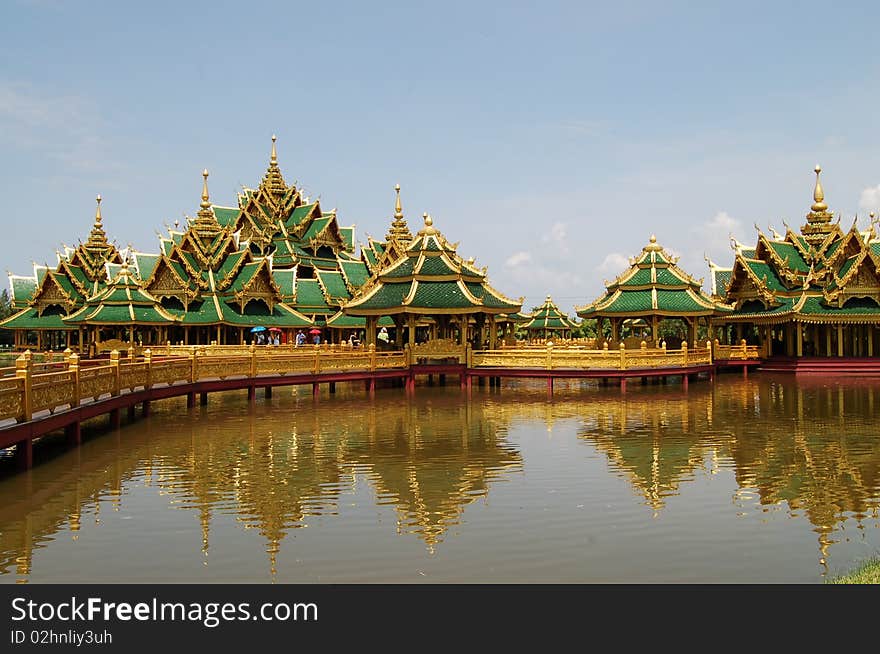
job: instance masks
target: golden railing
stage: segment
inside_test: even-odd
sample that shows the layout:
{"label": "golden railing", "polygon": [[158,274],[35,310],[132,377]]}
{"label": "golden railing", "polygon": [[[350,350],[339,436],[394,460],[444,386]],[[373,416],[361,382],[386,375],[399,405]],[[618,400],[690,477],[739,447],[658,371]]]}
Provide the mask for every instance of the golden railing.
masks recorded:
{"label": "golden railing", "polygon": [[757,359],[761,358],[761,347],[756,345],[747,345],[746,341],[742,340],[739,345],[721,345],[716,338],[713,346],[713,355],[716,360],[742,360]]}
{"label": "golden railing", "polygon": [[557,348],[550,344],[541,349],[535,348],[504,349],[487,351],[474,351],[470,356],[469,367],[530,368],[543,370],[564,369],[587,370],[623,370],[686,367],[694,365],[705,365],[713,363],[711,345],[708,341],[705,348],[688,348],[686,341],[680,349],[648,348],[644,346],[637,350],[626,349],[622,343],[618,349],[604,348],[599,350],[575,347]]}
{"label": "golden railing", "polygon": [[83,402],[149,388],[158,384],[193,383],[201,380],[347,372],[369,372],[388,369],[405,370],[418,360],[454,358],[473,368],[530,368],[546,370],[626,370],[685,367],[712,363],[713,355],[710,342],[703,348],[688,348],[685,342],[680,349],[642,347],[637,350],[603,348],[596,350],[573,346],[556,349],[551,343],[541,349],[530,348],[477,351],[456,344],[435,342],[429,347],[406,347],[403,351],[377,352],[374,346],[355,348],[348,346],[310,346],[297,348],[292,346],[169,346],[165,356],[156,356],[147,348],[139,358],[130,349],[125,357],[113,350],[108,360],[81,362],[77,354],[66,350],[64,363],[36,364],[29,350],[17,358],[14,374],[0,377],[0,420],[29,421],[36,412],[78,406]]}
{"label": "golden railing", "polygon": [[203,380],[234,378],[252,378],[262,376],[330,373],[338,371],[351,372],[409,368],[410,362],[409,351],[376,352],[375,347],[359,348],[340,346],[276,347],[254,346],[198,346],[186,347],[172,346],[170,356],[155,358],[150,349],[144,350],[143,357],[136,357],[131,348],[124,357],[117,351],[112,351],[109,360],[81,362],[77,354],[67,351],[64,363],[38,364],[34,362],[32,352],[27,351],[18,358],[12,375],[0,377],[0,420],[29,420],[36,412],[80,405],[82,401],[95,400],[161,384],[190,383]]}

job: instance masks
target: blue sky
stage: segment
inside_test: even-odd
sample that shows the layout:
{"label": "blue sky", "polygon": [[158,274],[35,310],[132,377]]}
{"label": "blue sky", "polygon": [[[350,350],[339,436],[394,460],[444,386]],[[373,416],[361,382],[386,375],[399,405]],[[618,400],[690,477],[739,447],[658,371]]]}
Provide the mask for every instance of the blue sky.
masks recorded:
{"label": "blue sky", "polygon": [[394,185],[400,182],[406,219],[416,229],[425,210],[465,258],[473,256],[499,290],[534,307],[549,293],[565,311],[593,300],[653,233],[694,277],[708,277],[704,254],[727,266],[732,260],[728,235],[753,243],[758,227],[800,226],[811,202],[814,164],[821,163],[827,202],[846,227],[880,209],[880,150],[878,142],[880,51],[876,38],[880,7],[877,3],[731,2],[500,3],[126,2],[39,0],[5,0],[0,8],[0,181],[4,202],[0,262],[6,270],[26,275],[34,262],[55,264],[55,250],[87,237],[94,215],[94,196],[101,193],[105,230],[119,245],[157,252],[156,232],[198,210],[202,168],[209,168],[211,199],[231,206],[240,187],[257,185],[267,165],[271,134],[277,134],[281,170],[346,225],[355,224],[358,240],[385,235],[393,211]]}

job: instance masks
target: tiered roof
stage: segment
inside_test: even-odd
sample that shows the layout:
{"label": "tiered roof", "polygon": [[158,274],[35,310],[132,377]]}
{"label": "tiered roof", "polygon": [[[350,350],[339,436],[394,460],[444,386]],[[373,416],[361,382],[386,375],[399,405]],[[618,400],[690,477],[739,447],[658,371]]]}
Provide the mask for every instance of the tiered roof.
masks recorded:
{"label": "tiered roof", "polygon": [[122,258],[116,246],[108,241],[103,228],[99,194],[96,199],[97,205],[93,227],[86,242],[80,242],[76,248],[65,247],[63,252],[57,252],[57,263],[55,267],[34,265],[34,276],[9,275],[13,306],[20,310],[0,323],[0,327],[15,329],[66,329],[61,317],[70,314],[83,306],[87,298],[100,292],[105,288],[108,277],[107,265],[121,264]]}
{"label": "tiered roof", "polygon": [[677,266],[678,257],[674,257],[656,243],[656,237],[652,235],[649,243],[638,256],[630,260],[630,267],[610,283],[606,282],[606,293],[590,304],[575,309],[581,318],[655,316],[683,317],[710,316],[726,308],[705,295],[701,289],[702,281],[695,279]]}
{"label": "tiered roof", "polygon": [[528,322],[521,327],[528,330],[556,331],[576,329],[577,325],[566,315],[560,311],[549,295],[548,295],[544,303],[535,311],[531,314]]}
{"label": "tiered roof", "polygon": [[491,314],[514,313],[520,310],[522,302],[507,298],[489,285],[485,269],[477,269],[471,260],[466,261],[456,254],[456,244],[450,244],[434,226],[431,217],[426,213],[424,217],[425,226],[407,247],[403,255],[379,269],[354,298],[342,308],[345,314],[359,316],[407,313],[421,315],[486,313]]}
{"label": "tiered roof", "polygon": [[709,261],[713,296],[728,303],[734,311],[724,318],[729,321],[748,321],[766,324],[793,320],[803,322],[873,322],[880,318],[880,251],[873,213],[868,229],[862,233],[857,227],[857,220],[846,233],[839,225],[839,221],[832,223],[820,179],[821,167],[815,166],[816,179],[811,209],[799,234],[788,228],[784,236],[771,229],[772,237],[759,231],[756,247],[750,249],[734,241],[735,260],[732,268],[723,268]]}

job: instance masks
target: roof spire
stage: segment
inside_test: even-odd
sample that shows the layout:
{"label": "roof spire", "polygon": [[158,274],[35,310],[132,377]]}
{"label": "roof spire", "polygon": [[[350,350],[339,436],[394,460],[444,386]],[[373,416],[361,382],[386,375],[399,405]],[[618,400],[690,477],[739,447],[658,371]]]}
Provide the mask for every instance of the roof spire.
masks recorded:
{"label": "roof spire", "polygon": [[277,136],[273,134],[271,138],[272,142],[269,166],[262,181],[261,186],[278,200],[284,196],[288,189],[278,165],[276,145]]}
{"label": "roof spire", "polygon": [[396,201],[394,219],[402,219],[403,217],[401,202],[400,197],[400,185],[396,183],[395,187],[396,195]]}
{"label": "roof spire", "polygon": [[824,192],[820,180],[821,167],[817,164],[814,169],[816,176],[815,186],[813,195],[814,203],[811,208],[813,212],[819,212],[826,211],[828,207],[824,202]]}
{"label": "roof spire", "polygon": [[394,186],[396,194],[395,211],[393,220],[390,228],[386,236],[386,241],[390,242],[394,242],[404,248],[411,242],[413,237],[408,227],[403,214],[400,196],[400,184]]}
{"label": "roof spire", "polygon": [[95,228],[101,228],[102,218],[100,206],[102,199],[100,194],[96,196],[96,202],[97,204],[95,218],[95,225],[94,223]]}
{"label": "roof spire", "polygon": [[208,170],[204,169],[202,174],[203,178],[203,188],[202,192],[201,199],[202,200],[200,205],[201,209],[210,209],[211,205],[209,199],[209,195],[207,181],[209,174]]}
{"label": "roof spire", "polygon": [[202,174],[203,178],[203,186],[200,207],[196,218],[193,222],[193,226],[197,234],[201,236],[213,236],[220,232],[222,229],[213,211],[209,196],[207,180],[209,173],[207,169],[204,169]]}

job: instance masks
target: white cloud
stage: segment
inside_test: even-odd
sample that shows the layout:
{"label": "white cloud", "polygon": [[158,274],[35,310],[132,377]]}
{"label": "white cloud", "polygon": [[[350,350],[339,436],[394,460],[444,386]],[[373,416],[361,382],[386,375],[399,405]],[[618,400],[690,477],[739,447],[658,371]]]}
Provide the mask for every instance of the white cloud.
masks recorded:
{"label": "white cloud", "polygon": [[505,266],[510,267],[516,267],[529,262],[532,260],[532,255],[528,252],[524,251],[520,251],[510,256],[505,262]]}
{"label": "white cloud", "polygon": [[567,227],[566,223],[560,222],[556,222],[551,225],[549,230],[542,235],[542,242],[550,244],[561,254],[569,254],[567,234]]}
{"label": "white cloud", "polygon": [[600,272],[607,273],[619,274],[629,267],[629,258],[622,254],[618,253],[609,253],[597,267]]}
{"label": "white cloud", "polygon": [[877,186],[864,189],[861,194],[859,205],[861,209],[877,211],[880,206],[880,183]]}

